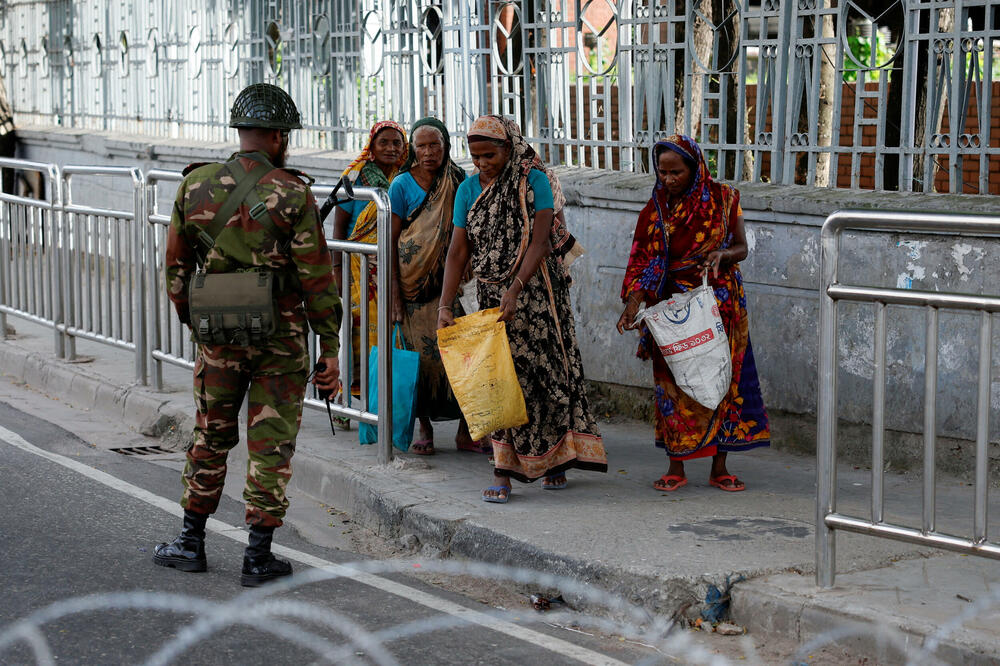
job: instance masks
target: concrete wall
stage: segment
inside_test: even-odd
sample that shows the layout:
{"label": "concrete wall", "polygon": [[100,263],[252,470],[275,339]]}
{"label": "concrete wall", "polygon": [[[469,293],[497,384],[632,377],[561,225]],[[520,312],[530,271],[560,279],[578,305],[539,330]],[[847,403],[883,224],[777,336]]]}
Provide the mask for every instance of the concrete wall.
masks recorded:
{"label": "concrete wall", "polygon": [[[814,444],[814,418],[817,390],[818,289],[820,276],[819,231],[825,217],[838,209],[853,208],[986,212],[1000,215],[1000,198],[979,196],[876,193],[788,186],[744,185],[741,190],[751,256],[743,263],[753,343],[766,403],[772,413],[775,443],[810,450]],[[571,228],[588,251],[572,268],[577,329],[588,378],[594,383],[600,409],[650,415],[651,368],[636,359],[634,334],[621,337],[613,328],[621,309],[618,297],[637,214],[649,197],[653,177],[564,168],[559,172],[569,204],[567,214]],[[841,276],[852,284],[988,294],[1000,294],[1000,266],[996,260],[1000,246],[996,240],[875,233],[845,235],[842,246]],[[100,164],[179,169],[189,162],[222,159],[236,148],[232,145],[151,141],[146,137],[115,137],[49,127],[20,129],[23,158],[63,164]],[[941,316],[938,411],[940,435],[956,439],[941,441],[939,456],[956,468],[967,467],[969,439],[974,438],[978,335],[976,316],[945,313]],[[892,307],[888,338],[888,416],[890,459],[906,467],[920,455],[914,433],[921,432],[923,403],[924,319],[921,311]],[[842,306],[840,337],[840,415],[850,424],[869,423],[871,412],[874,310],[869,306]],[[333,183],[352,155],[298,150],[289,161],[324,183]],[[92,179],[74,195],[84,203],[113,202],[128,207],[130,194],[123,184]],[[993,335],[992,432],[1000,430],[1000,336]],[[862,451],[871,436],[865,429],[845,427],[841,445]],[[160,198],[166,204],[174,193],[166,190]]]}

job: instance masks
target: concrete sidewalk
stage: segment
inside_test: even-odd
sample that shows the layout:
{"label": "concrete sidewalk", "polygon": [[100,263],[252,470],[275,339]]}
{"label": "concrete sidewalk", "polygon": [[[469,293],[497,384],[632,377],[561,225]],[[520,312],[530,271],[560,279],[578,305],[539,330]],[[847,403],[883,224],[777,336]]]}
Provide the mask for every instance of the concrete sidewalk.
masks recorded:
{"label": "concrete sidewalk", "polygon": [[[696,611],[709,584],[722,585],[727,577],[748,579],[733,588],[733,621],[759,633],[779,632],[783,638],[805,643],[838,627],[859,630],[856,638],[837,640],[891,663],[900,659],[899,650],[915,649],[950,619],[961,625],[943,638],[937,656],[950,663],[996,663],[1000,658],[1000,641],[994,636],[1000,612],[974,604],[1000,588],[1000,564],[989,560],[945,554],[897,542],[846,534],[838,537],[837,588],[820,592],[814,585],[814,460],[768,448],[730,457],[730,469],[748,484],[746,493],[725,493],[708,485],[708,460],[688,463],[689,486],[673,493],[657,493],[650,484],[667,470],[666,456],[652,445],[652,427],[636,422],[602,423],[610,467],[607,475],[570,471],[568,489],[544,492],[539,484],[516,484],[508,505],[482,503],[479,492],[493,479],[487,456],[454,450],[455,423],[436,424],[436,456],[399,455],[391,466],[377,466],[374,448],[358,446],[355,429],[331,435],[325,412],[306,410],[293,468],[292,493],[304,493],[351,514],[353,520],[387,537],[415,536],[429,555],[434,553],[521,566],[583,579],[656,612],[670,616],[686,605]],[[135,385],[131,354],[111,347],[78,340],[78,355],[93,360],[70,363],[53,357],[51,331],[11,316],[16,335],[0,342],[0,372],[63,401],[120,419],[144,434],[164,437],[179,449],[188,440],[193,422],[189,371],[165,365],[163,393]],[[971,528],[972,488],[960,480],[941,478],[938,487],[938,522],[941,532],[967,533]],[[889,474],[886,479],[887,517],[919,524],[920,478]],[[842,511],[865,515],[870,479],[867,471],[844,466],[838,471]],[[903,632],[895,647],[876,635],[883,627]],[[991,534],[997,534],[1000,502],[993,501]],[[974,616],[960,623],[964,610]]]}

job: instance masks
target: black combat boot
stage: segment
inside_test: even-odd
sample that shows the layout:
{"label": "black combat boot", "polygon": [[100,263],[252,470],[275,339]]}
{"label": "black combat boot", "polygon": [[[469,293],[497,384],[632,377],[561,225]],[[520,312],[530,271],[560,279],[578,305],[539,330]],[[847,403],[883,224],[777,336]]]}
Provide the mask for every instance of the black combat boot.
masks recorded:
{"label": "black combat boot", "polygon": [[207,563],[204,546],[205,530],[208,515],[185,510],[182,531],[172,542],[159,544],[154,549],[153,562],[160,566],[176,568],[182,571],[191,572],[204,572],[207,568]]}
{"label": "black combat boot", "polygon": [[288,561],[275,557],[271,552],[271,543],[275,526],[266,527],[259,525],[250,526],[248,544],[244,555],[241,579],[241,585],[248,587],[258,587],[273,579],[292,574],[292,566]]}

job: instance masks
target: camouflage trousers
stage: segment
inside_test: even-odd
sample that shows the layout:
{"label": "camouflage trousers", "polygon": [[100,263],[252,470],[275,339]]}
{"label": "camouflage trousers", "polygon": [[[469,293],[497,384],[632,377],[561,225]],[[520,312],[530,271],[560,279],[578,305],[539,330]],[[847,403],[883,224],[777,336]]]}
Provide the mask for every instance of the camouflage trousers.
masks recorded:
{"label": "camouflage trousers", "polygon": [[186,509],[205,514],[214,513],[219,504],[226,475],[228,452],[239,443],[238,415],[245,396],[249,396],[247,433],[248,461],[243,497],[246,502],[246,521],[248,525],[280,526],[288,506],[286,490],[291,474],[290,464],[301,419],[309,359],[304,335],[277,339],[258,347],[217,346],[199,345],[194,370],[194,397],[197,411],[193,445],[189,448],[183,477],[184,491],[180,504]]}

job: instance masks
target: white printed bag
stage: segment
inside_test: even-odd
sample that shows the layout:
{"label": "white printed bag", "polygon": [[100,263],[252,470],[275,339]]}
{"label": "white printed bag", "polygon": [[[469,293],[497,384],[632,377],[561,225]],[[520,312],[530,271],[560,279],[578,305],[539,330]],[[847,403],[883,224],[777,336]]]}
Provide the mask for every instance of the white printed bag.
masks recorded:
{"label": "white printed bag", "polygon": [[636,322],[644,322],[652,334],[678,386],[681,390],[706,408],[715,409],[729,391],[732,375],[732,365],[728,340],[720,315],[716,298],[704,272],[702,286],[684,293],[673,294],[670,298],[637,314]]}

